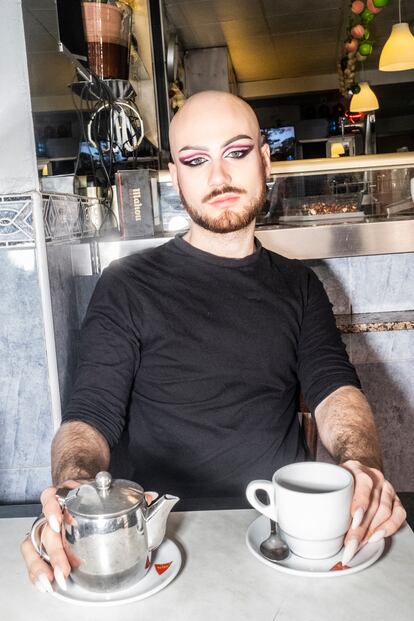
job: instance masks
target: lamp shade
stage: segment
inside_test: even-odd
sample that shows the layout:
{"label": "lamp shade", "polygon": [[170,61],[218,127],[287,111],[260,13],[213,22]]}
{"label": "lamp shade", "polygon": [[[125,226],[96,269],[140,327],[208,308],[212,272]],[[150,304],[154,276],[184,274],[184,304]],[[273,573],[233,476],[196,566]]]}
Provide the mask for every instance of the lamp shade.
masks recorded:
{"label": "lamp shade", "polygon": [[360,88],[360,92],[356,94],[351,98],[350,105],[350,112],[366,112],[375,110],[379,109],[379,105],[378,100],[375,94],[372,90],[367,82],[362,82],[359,84]]}
{"label": "lamp shade", "polygon": [[391,33],[382,50],[379,63],[379,69],[382,71],[397,71],[408,70],[414,68],[414,37],[410,31],[408,23],[407,22],[393,24]]}

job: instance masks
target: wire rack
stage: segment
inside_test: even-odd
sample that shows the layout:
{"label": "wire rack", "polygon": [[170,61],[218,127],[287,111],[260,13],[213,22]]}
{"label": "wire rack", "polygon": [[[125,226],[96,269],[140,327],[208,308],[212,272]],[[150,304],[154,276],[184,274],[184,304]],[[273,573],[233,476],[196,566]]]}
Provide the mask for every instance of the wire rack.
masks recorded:
{"label": "wire rack", "polygon": [[99,200],[95,198],[90,198],[78,195],[73,195],[54,193],[45,193],[42,195],[43,203],[43,216],[46,241],[50,242],[57,241],[61,242],[93,237],[98,236],[102,220],[102,206]]}

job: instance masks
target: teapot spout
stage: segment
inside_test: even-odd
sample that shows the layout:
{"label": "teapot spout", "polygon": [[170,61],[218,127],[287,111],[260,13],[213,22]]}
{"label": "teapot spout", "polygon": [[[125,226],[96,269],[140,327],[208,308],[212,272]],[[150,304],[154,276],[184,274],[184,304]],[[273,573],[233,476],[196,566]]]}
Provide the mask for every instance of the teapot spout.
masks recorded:
{"label": "teapot spout", "polygon": [[149,551],[156,549],[162,542],[165,536],[167,520],[169,514],[174,505],[179,501],[178,497],[170,495],[164,495],[155,502],[150,505],[146,510],[145,519],[147,530],[148,547]]}

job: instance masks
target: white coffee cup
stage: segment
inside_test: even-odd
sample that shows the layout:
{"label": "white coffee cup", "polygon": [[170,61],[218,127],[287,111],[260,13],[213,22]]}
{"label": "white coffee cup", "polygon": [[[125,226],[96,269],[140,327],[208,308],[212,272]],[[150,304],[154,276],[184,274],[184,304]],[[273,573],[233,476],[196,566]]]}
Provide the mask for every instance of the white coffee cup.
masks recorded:
{"label": "white coffee cup", "polygon": [[[256,480],[249,483],[246,490],[246,496],[251,505],[261,513],[278,523],[280,533],[295,555],[310,559],[328,558],[338,553],[343,544],[343,540],[351,521],[350,510],[353,492],[353,477],[346,469],[332,464],[320,462],[299,462],[282,467],[273,474],[272,481]],[[262,503],[257,497],[258,490],[266,492],[269,498],[269,505]]]}

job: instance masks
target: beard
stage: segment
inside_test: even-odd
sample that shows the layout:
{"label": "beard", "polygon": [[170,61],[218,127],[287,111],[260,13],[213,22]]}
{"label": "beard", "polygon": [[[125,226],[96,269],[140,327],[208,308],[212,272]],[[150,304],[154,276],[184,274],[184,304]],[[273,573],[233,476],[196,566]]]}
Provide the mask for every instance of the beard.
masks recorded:
{"label": "beard", "polygon": [[[179,192],[182,204],[193,222],[204,229],[214,233],[228,233],[238,231],[246,227],[261,213],[266,197],[267,189],[264,174],[258,193],[250,202],[242,208],[238,207],[233,210],[231,207],[223,210],[219,216],[213,217],[207,212],[203,212],[187,201],[181,190]],[[226,193],[230,193],[243,195],[247,192],[243,189],[232,186],[223,186],[214,190],[207,196],[202,199],[202,203],[205,204],[210,200]]]}

